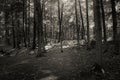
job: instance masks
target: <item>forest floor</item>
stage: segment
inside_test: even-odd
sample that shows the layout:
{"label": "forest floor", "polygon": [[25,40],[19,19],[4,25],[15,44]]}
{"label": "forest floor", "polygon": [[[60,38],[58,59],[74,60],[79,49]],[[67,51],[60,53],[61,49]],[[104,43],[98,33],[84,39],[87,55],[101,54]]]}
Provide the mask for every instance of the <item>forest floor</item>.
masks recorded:
{"label": "forest floor", "polygon": [[[20,50],[13,50],[13,53],[12,51],[11,56],[5,56],[1,55],[0,58],[0,80],[120,80],[120,76],[119,78],[120,72],[120,55],[115,55],[111,53],[107,53],[103,54],[103,67],[105,71],[105,73],[104,77],[101,77],[104,79],[97,79],[96,77],[91,71],[92,66],[95,60],[95,56],[96,52],[95,50],[88,51],[83,47],[82,47],[78,49],[75,47],[65,48],[63,53],[61,53],[59,48],[57,47],[51,48],[53,49],[48,50],[44,57],[35,57],[36,55],[36,51],[32,51],[25,48],[21,48]],[[16,53],[17,51],[17,55]]]}

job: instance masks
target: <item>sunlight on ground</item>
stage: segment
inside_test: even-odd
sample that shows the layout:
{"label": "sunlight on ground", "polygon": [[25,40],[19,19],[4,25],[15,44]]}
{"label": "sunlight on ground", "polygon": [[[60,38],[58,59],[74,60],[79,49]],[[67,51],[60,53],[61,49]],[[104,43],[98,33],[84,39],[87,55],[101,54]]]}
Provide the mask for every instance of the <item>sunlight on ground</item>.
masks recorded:
{"label": "sunlight on ground", "polygon": [[[75,46],[76,46],[77,42],[76,40],[64,40],[62,43],[64,50],[65,48],[69,48]],[[50,42],[52,43],[48,43],[45,47],[46,50],[48,50],[54,47],[57,48],[61,48],[60,45],[60,43],[56,43]],[[79,43],[80,41],[80,45],[84,45],[85,44],[85,40],[80,40]]]}
{"label": "sunlight on ground", "polygon": [[42,70],[43,73],[53,73],[49,70]]}
{"label": "sunlight on ground", "polygon": [[28,61],[30,60],[25,60],[20,63],[22,64],[30,62]]}
{"label": "sunlight on ground", "polygon": [[113,40],[112,37],[110,37],[106,40],[108,41],[112,41]]}
{"label": "sunlight on ground", "polygon": [[67,48],[71,47],[68,45],[65,46],[63,46],[64,49]]}
{"label": "sunlight on ground", "polygon": [[68,1],[69,0],[62,0],[64,3]]}
{"label": "sunlight on ground", "polygon": [[49,44],[45,46],[46,51],[47,50],[52,48],[54,46]]}
{"label": "sunlight on ground", "polygon": [[50,76],[40,79],[41,80],[57,80],[58,77],[54,76],[55,75],[50,75]]}

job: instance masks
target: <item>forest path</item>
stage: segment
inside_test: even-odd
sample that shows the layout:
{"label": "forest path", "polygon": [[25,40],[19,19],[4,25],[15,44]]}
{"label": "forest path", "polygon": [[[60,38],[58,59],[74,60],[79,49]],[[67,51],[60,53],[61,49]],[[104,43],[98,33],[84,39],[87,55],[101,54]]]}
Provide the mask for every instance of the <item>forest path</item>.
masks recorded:
{"label": "forest path", "polygon": [[81,80],[94,80],[89,72],[83,72],[86,68],[90,66],[93,62],[94,61],[92,57],[94,57],[93,53],[91,53],[82,48],[77,50],[74,48],[66,48],[62,54],[60,51],[60,49],[56,48],[54,49],[53,47],[53,49],[48,51],[45,55],[46,55],[45,57],[37,58],[36,58],[34,54],[30,55],[27,54],[30,52],[25,49],[21,50],[17,56],[7,57],[1,57],[0,59],[0,63],[2,66],[0,71],[3,71],[0,73],[5,73],[0,75],[0,78],[2,78],[2,80],[23,80],[21,79],[28,80]]}

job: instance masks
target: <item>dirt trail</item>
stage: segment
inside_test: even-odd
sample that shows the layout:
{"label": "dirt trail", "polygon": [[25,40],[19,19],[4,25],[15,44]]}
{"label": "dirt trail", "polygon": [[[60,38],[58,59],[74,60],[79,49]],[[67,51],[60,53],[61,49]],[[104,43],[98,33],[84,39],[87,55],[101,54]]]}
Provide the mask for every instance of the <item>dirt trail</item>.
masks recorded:
{"label": "dirt trail", "polygon": [[64,51],[62,54],[59,49],[51,50],[47,52],[45,57],[37,58],[36,58],[34,54],[30,55],[26,52],[26,50],[20,52],[23,52],[17,55],[18,56],[8,57],[1,57],[0,60],[1,61],[0,64],[5,66],[1,66],[2,68],[1,72],[5,73],[3,74],[1,74],[0,77],[3,80],[36,80],[81,80],[94,80],[91,74],[86,72],[82,73],[83,69],[84,69],[90,66],[92,62],[92,59],[90,62],[90,58],[92,57],[88,56],[92,53],[89,53],[83,49],[75,50],[77,49],[71,48],[64,49]]}

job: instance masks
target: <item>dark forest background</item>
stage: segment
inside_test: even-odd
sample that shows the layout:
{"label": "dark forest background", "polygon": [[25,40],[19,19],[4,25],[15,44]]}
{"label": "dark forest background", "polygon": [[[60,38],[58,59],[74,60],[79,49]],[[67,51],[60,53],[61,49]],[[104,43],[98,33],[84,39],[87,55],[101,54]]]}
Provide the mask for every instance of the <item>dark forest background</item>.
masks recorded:
{"label": "dark forest background", "polygon": [[[6,61],[5,66],[10,66],[6,63],[13,63],[5,60],[9,59],[12,60],[14,59],[10,57],[14,57],[18,56],[17,57],[23,53],[38,57],[38,58],[35,59],[41,58],[49,56],[51,52],[50,52],[52,49],[52,53],[59,53],[60,55],[64,55],[69,52],[70,49],[71,57],[74,55],[74,50],[76,50],[78,54],[76,55],[80,54],[80,59],[82,58],[83,62],[79,63],[76,63],[77,59],[72,61],[76,64],[83,64],[85,68],[86,69],[85,65],[84,60],[86,60],[86,57],[90,57],[92,54],[92,58],[88,58],[87,62],[89,62],[89,60],[94,59],[91,63],[95,68],[95,73],[96,69],[101,72],[102,76],[106,75],[108,69],[109,75],[113,75],[114,73],[113,79],[105,79],[108,80],[119,80],[120,78],[119,78],[115,76],[120,74],[120,61],[119,57],[120,53],[120,1],[118,0],[0,0],[0,53],[1,70],[4,69],[3,62]],[[109,72],[108,66],[117,66],[116,74],[113,72]],[[22,55],[21,59],[26,56],[28,57],[28,55]],[[98,72],[94,75],[99,75]],[[36,79],[29,79],[32,80],[38,80]],[[45,63],[45,60],[41,62]],[[110,62],[110,64],[108,65],[106,64]],[[85,55],[86,56],[81,56],[81,55]],[[73,79],[69,79],[67,80],[71,80]],[[114,71],[114,68],[110,68],[113,69]],[[68,51],[65,50],[68,49]],[[30,59],[33,60],[33,58]],[[87,73],[84,74],[87,75]],[[34,61],[37,62],[36,60]],[[3,73],[5,72],[4,70]]]}

